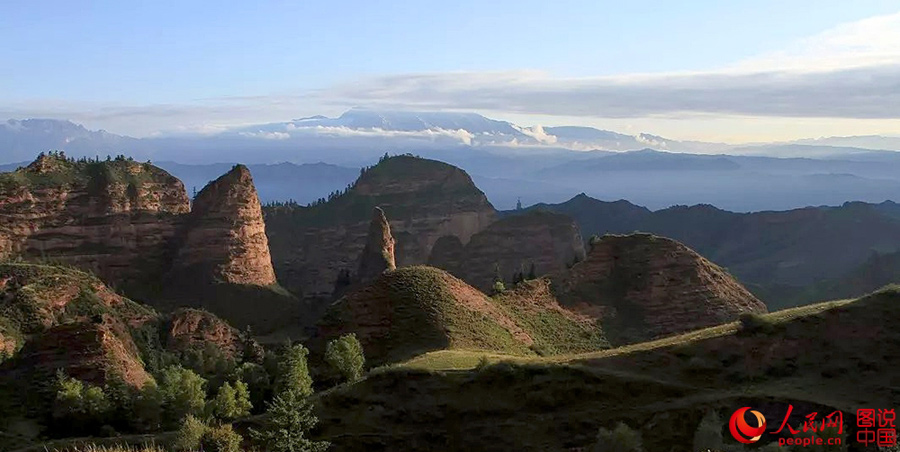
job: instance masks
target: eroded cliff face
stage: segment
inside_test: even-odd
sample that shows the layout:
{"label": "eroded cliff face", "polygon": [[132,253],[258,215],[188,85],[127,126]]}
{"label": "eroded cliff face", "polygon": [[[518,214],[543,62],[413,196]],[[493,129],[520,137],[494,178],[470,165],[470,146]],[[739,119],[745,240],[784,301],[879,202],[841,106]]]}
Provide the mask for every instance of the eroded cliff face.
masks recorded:
{"label": "eroded cliff face", "polygon": [[23,256],[30,259],[50,258],[71,263],[94,272],[108,282],[127,285],[164,266],[168,251],[167,245],[175,235],[181,218],[190,208],[188,198],[181,182],[164,171],[149,164],[120,159],[102,162],[72,161],[57,155],[42,155],[29,166],[0,176],[0,257]]}
{"label": "eroded cliff face", "polygon": [[389,221],[395,244],[396,265],[403,266],[425,263],[437,239],[448,235],[457,236],[463,244],[496,220],[496,211],[464,171],[448,164],[410,156],[390,157],[364,172],[349,190],[324,203],[308,207],[271,208],[266,211],[267,232],[270,240],[274,264],[281,283],[291,290],[312,299],[329,299],[332,295],[340,271],[355,271],[367,240],[371,211],[377,206],[381,207]]}
{"label": "eroded cliff face", "polygon": [[62,370],[69,376],[97,385],[102,385],[114,378],[138,388],[151,381],[152,377],[146,372],[140,359],[138,350],[124,325],[114,318],[107,317],[100,320],[61,324],[40,333],[26,343],[20,354],[21,364],[17,370],[38,379],[51,377],[57,370]]}
{"label": "eroded cliff face", "polygon": [[231,171],[206,186],[195,198],[190,215],[185,226],[185,231],[180,248],[173,264],[172,276],[179,279],[184,277],[199,278],[198,282],[221,282],[233,284],[267,286],[276,282],[259,199],[249,170],[244,165],[236,165]]}
{"label": "eroded cliff face", "polygon": [[625,236],[606,236],[593,243],[586,259],[568,270],[551,276],[553,291],[563,306],[599,319],[610,341],[615,344],[640,341],[706,327],[736,320],[743,313],[766,313],[766,306],[723,269],[677,241],[647,234],[633,234]]}
{"label": "eroded cliff face", "polygon": [[585,257],[584,245],[576,223],[568,216],[542,211],[534,211],[502,219],[472,237],[466,246],[452,238],[442,238],[434,248],[428,262],[433,266],[444,269],[483,291],[490,291],[498,269],[506,284],[512,282],[516,273],[527,276],[533,268],[536,276],[560,271]]}
{"label": "eroded cliff face", "polygon": [[206,311],[195,309],[179,309],[171,314],[164,323],[167,350],[182,351],[197,348],[201,348],[211,345],[227,356],[234,358],[239,357],[243,352],[243,344],[239,332],[225,321]]}

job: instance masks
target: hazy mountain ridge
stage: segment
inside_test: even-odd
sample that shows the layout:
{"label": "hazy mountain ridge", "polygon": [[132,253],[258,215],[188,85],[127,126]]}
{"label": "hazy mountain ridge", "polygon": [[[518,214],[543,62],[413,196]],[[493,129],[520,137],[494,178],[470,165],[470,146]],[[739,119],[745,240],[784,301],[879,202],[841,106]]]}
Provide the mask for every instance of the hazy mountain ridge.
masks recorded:
{"label": "hazy mountain ridge", "polygon": [[583,126],[523,126],[473,113],[440,112],[384,111],[352,109],[335,118],[316,116],[283,122],[233,127],[214,134],[164,133],[145,138],[134,138],[101,131],[92,131],[69,121],[50,119],[10,120],[0,126],[0,147],[8,150],[11,156],[25,152],[17,160],[26,160],[36,152],[57,149],[93,156],[97,153],[127,150],[138,159],[155,153],[157,159],[168,160],[176,148],[189,148],[199,151],[214,143],[221,148],[260,142],[270,151],[297,151],[297,147],[285,146],[291,142],[304,142],[309,148],[328,147],[336,139],[345,145],[398,146],[402,148],[414,143],[426,147],[428,143],[443,145],[522,147],[533,146],[573,150],[603,150],[622,151],[649,148],[670,151],[708,154],[723,153],[781,156],[814,155],[818,154],[841,155],[867,150],[900,149],[900,138],[877,136],[813,138],[784,143],[730,144],[710,142],[674,140],[649,133],[627,134]]}
{"label": "hazy mountain ridge", "polygon": [[[896,271],[884,269],[884,275],[860,283],[858,275],[875,256],[900,252],[900,218],[896,203],[890,202],[875,204],[852,202],[834,207],[825,206],[779,211],[740,213],[724,210],[711,205],[675,206],[654,211],[622,200],[613,202],[602,201],[581,194],[565,202],[557,204],[538,204],[522,210],[542,209],[566,214],[574,218],[586,239],[592,235],[631,233],[635,231],[649,232],[678,240],[731,271],[773,309],[787,305],[817,301],[823,294],[823,289],[849,279],[854,280],[852,293],[840,294],[858,296],[890,282]],[[506,211],[501,215],[515,215],[518,211]],[[894,261],[882,258],[878,265]]]}
{"label": "hazy mountain ridge", "polygon": [[[62,148],[72,157],[125,154],[142,161],[178,162],[162,164],[185,181],[187,187],[201,186],[220,172],[191,169],[185,165],[206,165],[240,161],[252,166],[258,177],[263,202],[293,199],[302,203],[314,201],[351,183],[357,168],[373,164],[381,155],[410,153],[452,164],[468,171],[498,208],[512,208],[520,198],[524,203],[561,202],[580,192],[603,198],[621,198],[656,209],[678,204],[711,204],[734,211],[783,210],[813,205],[838,205],[848,201],[879,202],[896,198],[900,190],[900,152],[849,146],[853,144],[891,144],[890,140],[877,141],[870,137],[845,137],[835,141],[823,138],[806,142],[730,146],[719,143],[681,142],[646,133],[633,136],[589,127],[524,127],[470,113],[387,112],[353,109],[336,118],[319,116],[284,122],[241,127],[210,135],[163,135],[139,139],[90,130],[67,121],[43,120],[8,121],[0,126],[0,149],[6,162],[29,161],[37,152]],[[314,161],[346,168],[304,167]],[[283,165],[279,172],[277,162],[292,162],[300,166]]]}

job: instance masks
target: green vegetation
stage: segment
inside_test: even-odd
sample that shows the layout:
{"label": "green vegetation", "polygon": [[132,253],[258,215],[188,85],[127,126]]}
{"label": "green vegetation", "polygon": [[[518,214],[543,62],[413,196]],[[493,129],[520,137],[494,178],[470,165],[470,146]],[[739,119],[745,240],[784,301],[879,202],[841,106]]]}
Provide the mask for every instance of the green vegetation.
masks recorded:
{"label": "green vegetation", "polygon": [[307,360],[308,350],[301,345],[293,345],[287,344],[284,348],[279,364],[278,392],[273,400],[267,405],[266,418],[264,429],[250,431],[252,439],[267,451],[276,452],[324,452],[329,446],[328,442],[310,440],[309,434],[318,421],[313,412],[313,406],[309,397],[312,393],[312,380],[309,374]]}
{"label": "green vegetation", "polygon": [[335,372],[339,374],[348,381],[354,382],[360,379],[364,371],[365,359],[362,346],[354,333],[350,333],[333,340],[327,344],[325,355],[325,360],[332,368]]}
{"label": "green vegetation", "polygon": [[208,427],[201,438],[200,443],[200,450],[206,452],[240,452],[243,439],[240,435],[233,430],[232,426],[227,424]]}
{"label": "green vegetation", "polygon": [[163,370],[160,381],[160,389],[165,409],[165,418],[176,425],[189,415],[198,416],[202,415],[206,402],[206,380],[189,369],[178,366],[172,366]]}
{"label": "green vegetation", "polygon": [[313,412],[313,405],[305,395],[296,391],[288,390],[275,397],[268,407],[265,429],[261,431],[251,430],[251,437],[265,448],[264,450],[272,452],[323,452],[329,448],[329,442],[311,440],[308,435],[318,421]]}
{"label": "green vegetation", "polygon": [[609,344],[595,322],[586,319],[576,318],[560,309],[555,308],[555,302],[550,304],[540,300],[542,290],[546,290],[547,280],[522,281],[513,291],[493,297],[492,301],[521,327],[526,331],[533,340],[532,350],[542,356],[589,352],[609,348]]}
{"label": "green vegetation", "polygon": [[[19,262],[2,262],[0,266],[0,279],[8,278],[10,282],[0,292],[11,301],[0,304],[0,331],[9,331],[15,334],[29,334],[44,330],[46,326],[88,318],[98,315],[108,315],[121,319],[152,317],[156,315],[152,309],[123,297],[120,303],[107,304],[101,296],[101,292],[106,290],[101,281],[95,277],[71,266],[42,264]],[[62,311],[57,308],[61,301],[60,297],[70,293],[76,294],[66,305]],[[116,296],[113,292],[107,292],[104,296]]]}
{"label": "green vegetation", "polygon": [[722,433],[724,423],[716,410],[710,410],[701,420],[695,432],[693,440],[693,450],[699,451],[722,450],[724,443],[724,439]]}
{"label": "green vegetation", "polygon": [[[767,314],[656,341],[596,352],[550,356],[512,356],[474,350],[443,350],[426,353],[402,363],[377,369],[356,385],[338,387],[321,396],[319,415],[322,421],[322,438],[334,442],[337,448],[395,447],[419,441],[475,450],[489,444],[500,450],[554,450],[595,445],[597,429],[625,423],[643,438],[643,450],[718,450],[734,452],[746,450],[721,434],[725,424],[715,411],[733,411],[735,406],[777,402],[802,407],[814,403],[822,410],[853,411],[857,406],[900,403],[893,387],[898,376],[891,363],[900,357],[900,332],[890,327],[889,320],[900,314],[900,288],[889,287],[856,301],[834,301]],[[776,442],[757,449],[776,450]],[[760,334],[754,325],[762,325],[766,334]],[[747,334],[745,322],[757,333]],[[464,426],[451,420],[465,418]],[[491,424],[490,432],[478,427]]]}
{"label": "green vegetation", "polygon": [[101,387],[85,384],[79,380],[68,377],[60,371],[57,375],[56,388],[56,394],[53,415],[54,419],[61,425],[66,425],[70,432],[99,432],[100,425],[104,425],[112,405]]}
{"label": "green vegetation", "polygon": [[357,303],[373,303],[391,307],[391,322],[373,338],[362,338],[367,360],[376,364],[400,361],[428,351],[448,348],[494,350],[509,354],[528,354],[532,353],[523,343],[515,339],[510,332],[498,323],[498,319],[484,312],[493,305],[489,299],[442,270],[425,266],[403,267],[383,275],[364,291],[349,296],[334,305],[323,321],[324,325],[353,332],[355,319],[353,313]]}
{"label": "green vegetation", "polygon": [[307,359],[309,352],[303,345],[298,344],[294,345],[286,345],[279,359],[278,366],[278,373],[275,383],[275,387],[276,393],[283,393],[290,392],[298,394],[304,397],[309,396],[313,392],[311,379]]}
{"label": "green vegetation", "polygon": [[110,185],[120,185],[125,188],[126,193],[147,182],[162,177],[170,177],[166,172],[148,163],[139,163],[128,157],[121,155],[114,158],[108,157],[104,160],[82,158],[77,160],[66,156],[64,152],[51,152],[46,154],[41,153],[33,164],[9,173],[0,173],[0,189],[11,190],[24,187],[32,189],[61,188],[73,186],[84,186],[90,191],[101,194]]}
{"label": "green vegetation", "polygon": [[249,415],[252,405],[247,387],[248,386],[238,379],[233,386],[230,383],[226,382],[220,387],[214,399],[209,402],[208,406],[208,410],[215,418],[228,421],[247,416]]}
{"label": "green vegetation", "polygon": [[208,427],[202,420],[192,415],[188,415],[183,420],[178,430],[173,446],[177,451],[186,451],[195,450],[200,447],[200,443]]}

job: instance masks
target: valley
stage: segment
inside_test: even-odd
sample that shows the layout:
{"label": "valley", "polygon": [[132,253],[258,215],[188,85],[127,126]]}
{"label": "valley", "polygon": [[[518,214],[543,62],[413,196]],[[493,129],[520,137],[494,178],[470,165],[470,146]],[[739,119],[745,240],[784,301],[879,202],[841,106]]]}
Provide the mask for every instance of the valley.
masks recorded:
{"label": "valley", "polygon": [[[892,265],[900,224],[892,205],[859,203],[783,212],[733,213],[702,205],[652,211],[624,201],[603,202],[581,194],[566,202],[499,212],[463,169],[412,155],[385,156],[342,190],[306,206],[294,202],[260,203],[251,169],[236,164],[191,197],[182,182],[155,166],[123,157],[107,160],[74,159],[52,152],[15,171],[1,174],[0,231],[4,262],[0,267],[0,332],[3,447],[23,452],[47,443],[62,451],[75,445],[66,436],[91,436],[96,444],[154,442],[177,449],[188,419],[204,418],[206,435],[230,435],[247,445],[272,425],[278,394],[293,394],[297,410],[318,418],[318,425],[299,431],[298,441],[325,441],[338,450],[575,450],[592,446],[599,429],[626,425],[651,450],[691,450],[703,422],[751,403],[772,419],[783,417],[788,405],[819,411],[843,410],[848,421],[857,408],[900,401],[893,361],[900,349],[891,325],[898,297],[896,288],[876,289],[896,280]],[[340,343],[355,344],[364,360],[352,373],[336,364],[333,351]],[[78,411],[65,411],[69,388],[78,388]],[[247,407],[229,414],[228,396]],[[714,447],[738,447],[720,435]]]}

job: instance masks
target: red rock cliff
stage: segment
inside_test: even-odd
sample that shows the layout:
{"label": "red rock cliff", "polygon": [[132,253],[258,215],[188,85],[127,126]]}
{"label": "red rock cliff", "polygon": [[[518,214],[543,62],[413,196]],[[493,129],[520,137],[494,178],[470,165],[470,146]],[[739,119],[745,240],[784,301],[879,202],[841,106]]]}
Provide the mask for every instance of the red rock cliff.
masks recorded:
{"label": "red rock cliff", "polygon": [[176,278],[186,276],[197,277],[202,281],[265,286],[276,283],[259,198],[249,171],[244,165],[236,165],[231,171],[209,184],[199,193],[194,201],[181,247],[173,265],[173,274]]}
{"label": "red rock cliff", "polygon": [[606,236],[594,243],[586,259],[572,268],[552,277],[553,289],[562,304],[574,310],[599,318],[612,343],[634,342],[715,325],[736,320],[741,313],[766,312],[766,306],[723,269],[677,241],[647,234],[633,234],[625,236]]}
{"label": "red rock cliff", "polygon": [[391,234],[390,225],[382,209],[375,207],[365,247],[360,257],[360,262],[357,275],[358,282],[365,283],[377,278],[382,272],[396,269],[394,249],[395,242]]}
{"label": "red rock cliff", "polygon": [[93,271],[106,281],[123,285],[146,277],[149,271],[165,266],[166,246],[176,233],[180,216],[189,211],[189,201],[181,182],[164,171],[147,163],[140,163],[122,158],[103,162],[83,161],[76,162],[56,154],[42,155],[27,167],[11,173],[0,174],[0,257],[19,255],[29,258],[51,258],[68,262]]}

